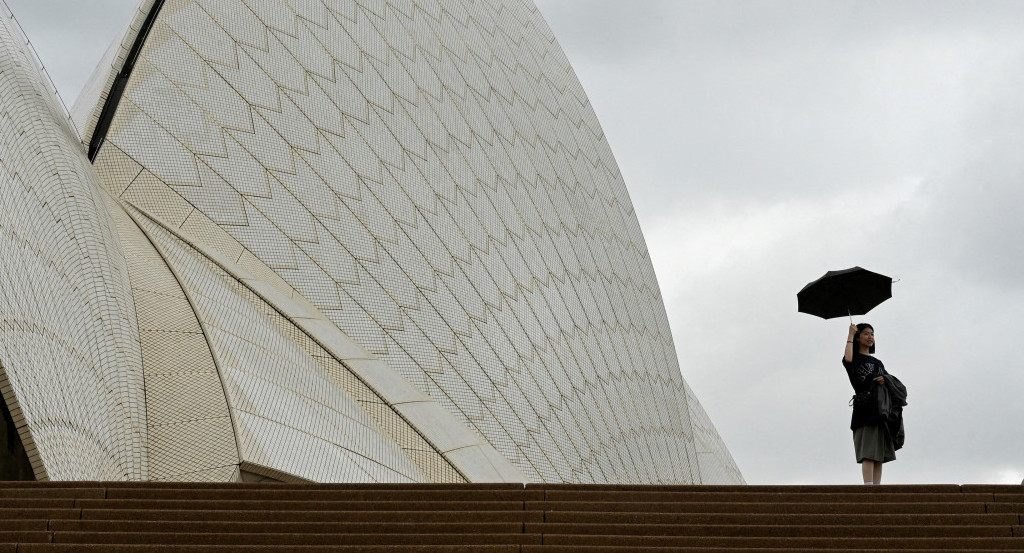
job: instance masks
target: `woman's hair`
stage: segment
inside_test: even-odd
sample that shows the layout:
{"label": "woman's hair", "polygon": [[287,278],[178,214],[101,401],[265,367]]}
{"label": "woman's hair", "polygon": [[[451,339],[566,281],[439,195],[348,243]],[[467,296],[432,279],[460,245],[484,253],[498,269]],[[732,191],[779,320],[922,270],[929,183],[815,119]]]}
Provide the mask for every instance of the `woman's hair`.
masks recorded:
{"label": "woman's hair", "polygon": [[[873,327],[867,323],[858,323],[857,326],[857,331],[853,338],[855,348],[854,352],[859,352],[859,338],[863,330],[869,328],[874,331]],[[869,349],[869,353],[875,353],[875,344],[872,344]]]}

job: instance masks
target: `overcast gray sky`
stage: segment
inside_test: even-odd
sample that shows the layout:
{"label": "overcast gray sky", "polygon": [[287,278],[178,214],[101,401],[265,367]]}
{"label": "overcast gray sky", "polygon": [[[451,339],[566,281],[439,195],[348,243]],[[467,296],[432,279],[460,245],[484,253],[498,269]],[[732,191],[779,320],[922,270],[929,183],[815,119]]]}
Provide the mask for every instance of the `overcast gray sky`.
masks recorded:
{"label": "overcast gray sky", "polygon": [[[822,320],[796,312],[796,291],[826,271],[859,265],[898,278],[893,299],[862,318],[876,326],[879,359],[909,387],[906,446],[885,469],[885,483],[1019,483],[1024,477],[1024,381],[1017,324],[1024,315],[1024,219],[1020,216],[1024,185],[1024,3],[1015,1],[867,0],[744,1],[734,0],[537,0],[590,97],[630,190],[664,294],[683,373],[712,417],[749,483],[859,483],[849,429],[849,383],[839,362],[849,319]],[[136,0],[8,0],[69,106],[109,43],[131,16]]]}

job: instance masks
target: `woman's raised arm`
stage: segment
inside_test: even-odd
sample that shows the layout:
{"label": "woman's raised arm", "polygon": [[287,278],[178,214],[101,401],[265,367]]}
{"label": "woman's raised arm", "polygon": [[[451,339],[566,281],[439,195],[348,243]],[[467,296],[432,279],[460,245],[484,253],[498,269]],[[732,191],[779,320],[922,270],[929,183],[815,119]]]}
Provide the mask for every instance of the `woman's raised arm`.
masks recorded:
{"label": "woman's raised arm", "polygon": [[849,332],[845,349],[844,356],[844,360],[847,362],[852,362],[855,344],[854,343],[854,338],[857,332],[857,325],[851,324],[849,328]]}

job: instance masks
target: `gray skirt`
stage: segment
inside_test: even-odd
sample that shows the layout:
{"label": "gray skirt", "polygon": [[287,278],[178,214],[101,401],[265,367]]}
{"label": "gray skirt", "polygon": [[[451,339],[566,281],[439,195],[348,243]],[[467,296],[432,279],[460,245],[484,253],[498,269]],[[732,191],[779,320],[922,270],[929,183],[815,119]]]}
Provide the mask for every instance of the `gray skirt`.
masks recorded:
{"label": "gray skirt", "polygon": [[867,460],[886,462],[892,461],[896,459],[893,441],[881,426],[871,425],[858,428],[853,431],[853,436],[857,463]]}

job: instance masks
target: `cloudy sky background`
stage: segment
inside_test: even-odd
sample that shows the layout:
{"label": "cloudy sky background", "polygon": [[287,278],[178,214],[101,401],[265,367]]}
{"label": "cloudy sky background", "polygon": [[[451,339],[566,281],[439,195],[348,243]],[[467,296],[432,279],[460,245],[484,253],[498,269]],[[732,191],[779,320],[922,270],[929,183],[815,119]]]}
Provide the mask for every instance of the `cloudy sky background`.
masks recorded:
{"label": "cloudy sky background", "polygon": [[[867,0],[803,1],[677,0],[537,0],[590,97],[628,185],[664,294],[683,373],[712,417],[749,483],[859,483],[848,425],[850,386],[839,362],[849,319],[822,320],[796,312],[796,291],[826,271],[859,265],[898,278],[893,299],[861,318],[876,326],[879,359],[908,386],[907,445],[885,469],[885,483],[1019,483],[1024,477],[1024,330],[1024,216],[1024,3],[1015,1]],[[35,47],[69,107],[105,49],[129,19],[137,0],[7,0]]]}

